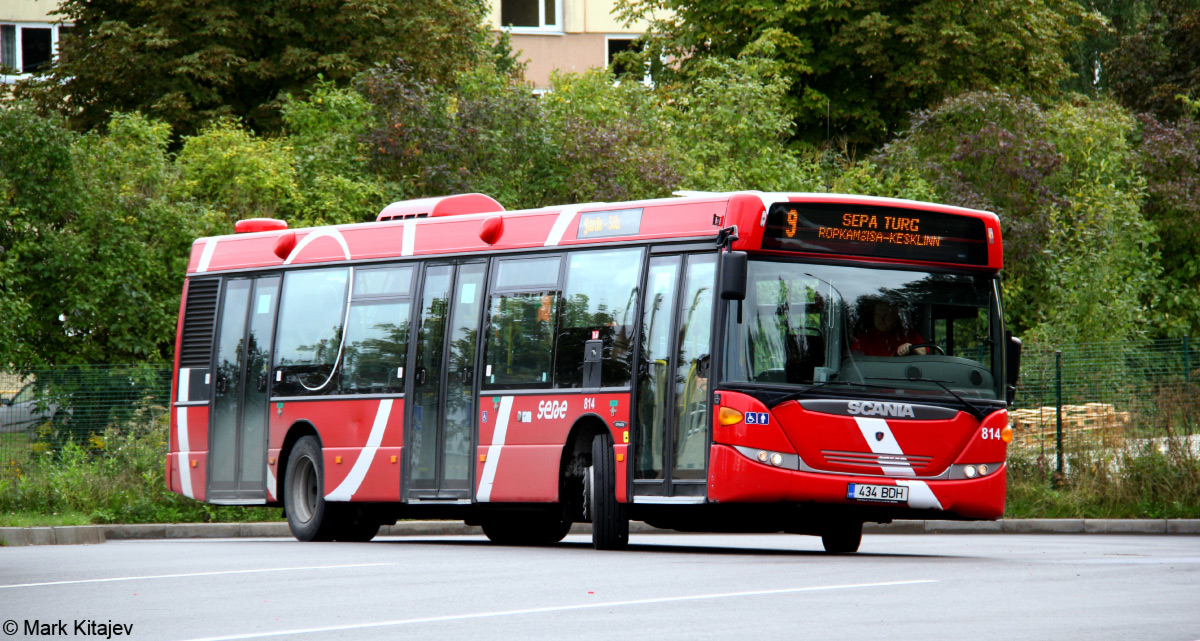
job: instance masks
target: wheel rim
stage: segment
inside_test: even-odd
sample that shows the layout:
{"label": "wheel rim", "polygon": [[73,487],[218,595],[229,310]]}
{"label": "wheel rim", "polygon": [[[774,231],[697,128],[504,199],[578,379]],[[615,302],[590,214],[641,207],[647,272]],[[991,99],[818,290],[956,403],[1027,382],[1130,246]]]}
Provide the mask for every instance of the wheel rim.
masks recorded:
{"label": "wheel rim", "polygon": [[295,508],[295,515],[300,522],[307,522],[311,520],[316,510],[318,497],[317,476],[314,462],[308,457],[304,457],[298,462],[291,485],[292,496],[296,498],[293,504]]}

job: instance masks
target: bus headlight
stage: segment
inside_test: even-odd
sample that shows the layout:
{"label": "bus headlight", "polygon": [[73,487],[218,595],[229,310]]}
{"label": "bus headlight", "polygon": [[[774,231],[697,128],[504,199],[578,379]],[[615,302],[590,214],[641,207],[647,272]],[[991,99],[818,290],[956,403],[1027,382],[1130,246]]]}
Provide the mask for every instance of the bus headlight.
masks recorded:
{"label": "bus headlight", "polygon": [[800,469],[800,457],[796,454],[791,454],[756,448],[752,448],[743,446],[732,446],[744,456],[761,464],[784,469],[796,470]]}
{"label": "bus headlight", "polygon": [[978,464],[955,464],[950,467],[948,476],[949,480],[960,480],[981,478],[993,473],[1000,469],[1002,463],[993,463],[989,464],[982,463]]}

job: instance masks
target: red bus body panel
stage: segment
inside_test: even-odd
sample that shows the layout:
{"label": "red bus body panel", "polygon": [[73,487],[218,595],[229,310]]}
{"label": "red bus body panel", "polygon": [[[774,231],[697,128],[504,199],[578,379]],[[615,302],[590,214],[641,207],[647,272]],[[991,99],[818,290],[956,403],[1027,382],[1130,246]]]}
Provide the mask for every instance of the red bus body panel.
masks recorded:
{"label": "red bus body panel", "polygon": [[[588,204],[509,212],[486,212],[292,230],[277,230],[197,239],[193,245],[187,269],[188,275],[456,254],[490,256],[497,252],[693,239],[708,242],[723,228],[736,226],[738,235],[730,248],[755,254],[786,254],[761,250],[765,209],[775,202],[811,202],[887,206],[981,218],[990,234],[987,266],[959,266],[962,270],[995,272],[1003,266],[999,219],[989,212],[893,199],[827,194],[772,194],[741,192],[621,203]],[[924,457],[906,478],[887,473],[887,468],[848,464],[829,452],[872,453],[867,433],[855,418],[809,411],[793,400],[769,410],[750,396],[722,390],[720,403],[714,403],[708,466],[708,502],[784,502],[846,504],[847,483],[910,484],[914,509],[938,509],[967,518],[995,519],[1003,514],[1005,468],[971,480],[935,478],[956,463],[1003,463],[1007,446],[1000,440],[981,438],[982,427],[1003,428],[1007,412],[994,412],[981,423],[963,411],[944,421],[884,419],[903,453]],[[539,503],[560,502],[559,483],[564,447],[572,431],[585,418],[610,430],[617,451],[618,501],[629,501],[630,392],[581,393],[577,390],[548,390],[545,394],[485,392],[478,399],[473,501]],[[296,426],[311,426],[321,438],[328,500],[403,502],[405,401],[402,397],[357,399],[332,396],[270,404],[268,452],[268,502],[278,501],[285,441]],[[209,407],[194,403],[175,405],[171,414],[170,452],[164,468],[169,489],[204,501]],[[637,234],[599,239],[578,239],[580,213],[642,208]],[[756,461],[736,450],[737,446],[798,455],[807,469],[783,469]],[[768,425],[721,425],[716,416],[720,404],[746,412],[771,412]],[[182,301],[177,333],[173,397],[178,400],[180,339],[184,314]],[[787,252],[787,256],[852,262],[863,258]],[[922,264],[911,261],[871,259],[871,264]]]}

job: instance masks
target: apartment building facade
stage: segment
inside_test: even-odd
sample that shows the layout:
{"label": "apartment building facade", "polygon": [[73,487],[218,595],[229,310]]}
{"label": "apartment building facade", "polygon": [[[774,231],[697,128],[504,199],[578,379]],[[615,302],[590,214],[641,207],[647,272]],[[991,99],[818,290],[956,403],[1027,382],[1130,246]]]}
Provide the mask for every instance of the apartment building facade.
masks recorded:
{"label": "apartment building facade", "polygon": [[[497,33],[503,29],[510,33],[514,49],[527,64],[526,77],[536,88],[547,88],[552,71],[582,72],[590,68],[607,66],[615,54],[629,48],[635,38],[645,31],[645,24],[624,25],[614,13],[615,0],[490,0],[489,26]],[[54,13],[58,6],[58,0],[0,0],[0,65],[16,74],[0,75],[0,82],[11,82],[28,76],[56,55],[60,41],[70,34],[71,26],[57,24],[58,18]]]}

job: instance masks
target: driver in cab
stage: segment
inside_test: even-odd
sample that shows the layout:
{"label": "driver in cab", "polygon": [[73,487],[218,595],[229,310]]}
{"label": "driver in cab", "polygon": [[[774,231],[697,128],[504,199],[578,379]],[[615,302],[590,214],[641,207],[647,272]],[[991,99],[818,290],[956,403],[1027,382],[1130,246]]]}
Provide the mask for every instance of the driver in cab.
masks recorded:
{"label": "driver in cab", "polygon": [[885,301],[875,301],[871,316],[872,324],[851,343],[849,351],[867,356],[887,357],[896,356],[907,356],[911,354],[924,355],[929,351],[924,347],[912,347],[926,342],[919,333],[905,328],[901,322],[899,311],[896,307]]}

